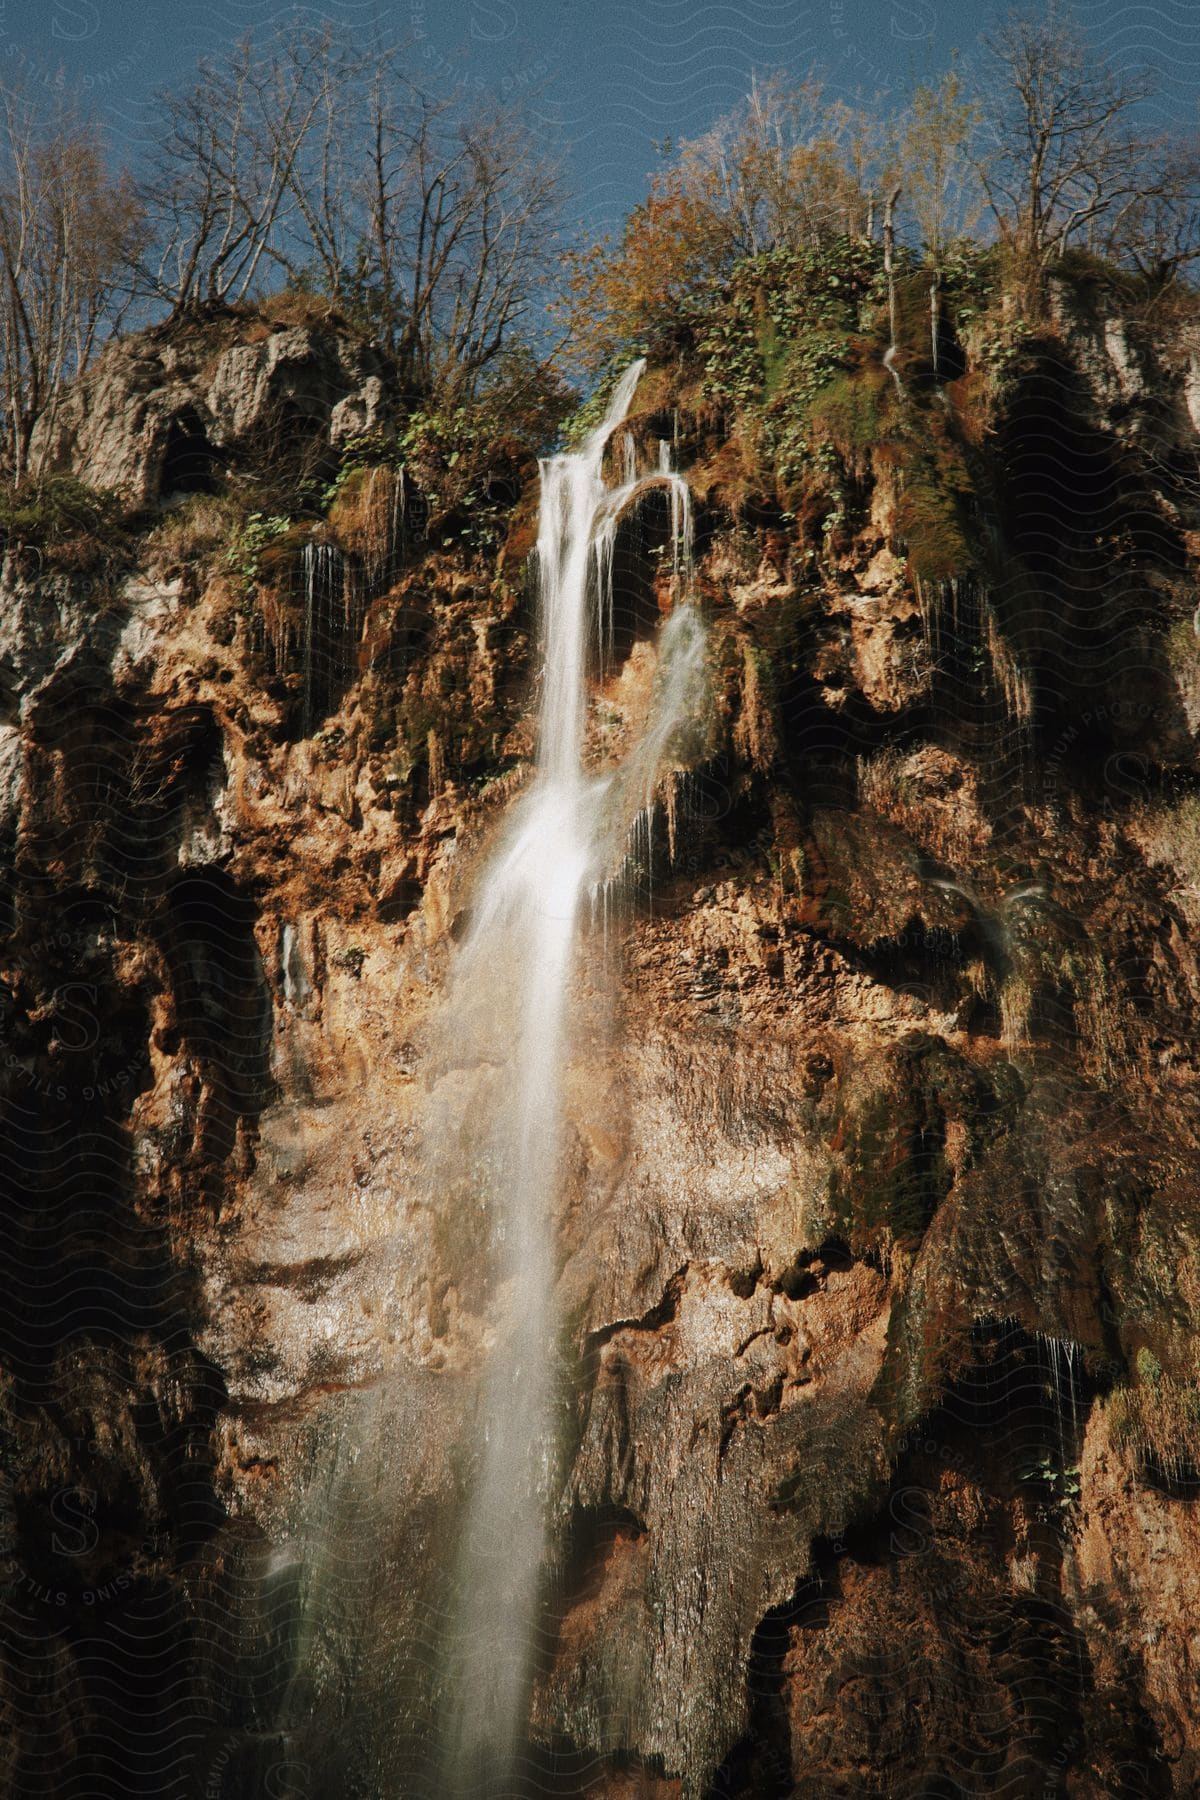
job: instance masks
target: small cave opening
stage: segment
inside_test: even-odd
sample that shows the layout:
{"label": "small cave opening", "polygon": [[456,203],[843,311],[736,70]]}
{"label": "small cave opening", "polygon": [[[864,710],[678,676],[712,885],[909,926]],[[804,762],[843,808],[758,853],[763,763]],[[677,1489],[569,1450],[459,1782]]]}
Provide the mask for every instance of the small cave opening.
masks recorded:
{"label": "small cave opening", "polygon": [[223,462],[219,452],[211,445],[199,414],[194,408],[186,407],[170,421],[163,453],[159,484],[160,495],[164,498],[218,492]]}
{"label": "small cave opening", "polygon": [[612,548],[611,583],[612,601],[611,618],[600,620],[601,659],[608,668],[619,667],[628,657],[636,643],[653,638],[670,597],[669,588],[673,566],[672,495],[665,481],[647,487],[630,505],[616,527]]}
{"label": "small cave opening", "polygon": [[178,753],[182,766],[179,785],[182,797],[195,799],[211,805],[226,785],[226,772],[224,735],[220,725],[210,708],[199,706],[180,709],[183,714],[178,729]]}
{"label": "small cave opening", "polygon": [[968,999],[964,986],[964,968],[969,961],[984,954],[980,933],[972,926],[959,930],[943,924],[932,924],[914,911],[893,936],[876,938],[857,952],[857,962],[877,981],[936,1010],[948,1013]]}
{"label": "small cave opening", "polygon": [[740,778],[722,758],[699,769],[683,790],[677,812],[677,832],[686,857],[687,880],[692,884],[721,882],[748,870],[759,872],[769,867],[769,853],[775,838],[768,798],[757,783]]}
{"label": "small cave opening", "polygon": [[561,1571],[553,1604],[556,1626],[560,1627],[567,1614],[576,1606],[594,1600],[603,1588],[606,1577],[618,1559],[633,1552],[646,1536],[646,1524],[630,1509],[618,1503],[578,1509],[572,1522],[567,1558]]}
{"label": "small cave opening", "polygon": [[[858,771],[860,759],[879,748],[879,716],[847,671],[819,678],[810,666],[820,650],[804,627],[775,658],[774,685],[783,759],[804,791],[810,809],[826,808],[853,811],[858,803]],[[931,722],[927,704],[914,699],[894,718],[892,729],[896,742],[920,741],[929,734]]]}
{"label": "small cave opening", "polygon": [[[394,882],[386,897],[379,900],[376,911],[378,919],[385,923],[402,923],[408,919],[420,904],[424,891],[423,882],[415,875],[400,878]],[[451,936],[457,940],[463,933],[463,926],[457,913],[451,924]]]}
{"label": "small cave opening", "polygon": [[223,733],[210,707],[203,704],[187,704],[146,718],[134,739],[127,769],[128,814],[147,823],[188,802],[210,808],[225,783]]}
{"label": "small cave opening", "polygon": [[1040,1331],[1033,1335],[1011,1317],[981,1320],[972,1328],[968,1358],[946,1387],[940,1401],[927,1420],[931,1440],[960,1440],[971,1447],[971,1454],[992,1464],[992,1477],[1031,1495],[1047,1493],[1056,1501],[1067,1499],[1091,1405],[1106,1390],[1107,1378],[1090,1367],[1084,1349],[1073,1341]]}
{"label": "small cave opening", "polygon": [[936,330],[937,375],[942,384],[960,379],[967,373],[967,358],[952,321],[944,308],[940,308],[937,315]]}

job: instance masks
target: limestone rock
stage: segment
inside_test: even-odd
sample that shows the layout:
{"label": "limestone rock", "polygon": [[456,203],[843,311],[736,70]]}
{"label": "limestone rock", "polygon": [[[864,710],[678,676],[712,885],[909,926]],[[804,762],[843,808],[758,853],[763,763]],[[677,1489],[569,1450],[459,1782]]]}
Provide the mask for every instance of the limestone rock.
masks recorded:
{"label": "limestone rock", "polygon": [[183,327],[162,327],[108,346],[85,378],[70,391],[53,417],[40,422],[30,455],[49,469],[69,471],[93,487],[119,489],[136,505],[148,505],[172,493],[204,486],[245,453],[269,454],[268,446],[304,436],[336,443],[353,434],[377,429],[386,415],[387,395],[379,356],[351,336],[309,326],[274,328],[235,316],[225,321],[215,344]]}

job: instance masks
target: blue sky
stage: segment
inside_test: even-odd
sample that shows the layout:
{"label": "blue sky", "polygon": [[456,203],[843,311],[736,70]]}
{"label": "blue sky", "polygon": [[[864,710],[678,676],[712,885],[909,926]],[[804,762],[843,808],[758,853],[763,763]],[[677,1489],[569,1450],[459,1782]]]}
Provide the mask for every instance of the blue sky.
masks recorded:
{"label": "blue sky", "polygon": [[[592,229],[610,228],[642,193],[656,161],[655,142],[696,134],[745,93],[752,70],[822,68],[831,87],[848,95],[884,93],[893,105],[921,78],[945,67],[953,48],[969,63],[998,6],[988,0],[345,0],[298,8],[268,0],[0,0],[0,77],[19,70],[34,81],[54,81],[61,71],[100,111],[116,154],[135,160],[154,137],[156,90],[181,78],[201,54],[219,49],[248,30],[270,35],[298,11],[311,23],[327,17],[351,40],[407,42],[415,62],[448,79],[484,83],[529,96],[548,137],[565,146],[577,211]],[[1159,123],[1195,130],[1200,89],[1200,0],[1081,0],[1076,13],[1097,44],[1120,61],[1154,61],[1163,75]]]}

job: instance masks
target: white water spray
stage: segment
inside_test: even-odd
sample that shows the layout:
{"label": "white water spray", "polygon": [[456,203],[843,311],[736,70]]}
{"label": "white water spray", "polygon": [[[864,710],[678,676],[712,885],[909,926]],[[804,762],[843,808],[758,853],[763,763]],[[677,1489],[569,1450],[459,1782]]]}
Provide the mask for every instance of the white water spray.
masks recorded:
{"label": "white water spray", "polygon": [[[491,1795],[503,1789],[523,1734],[558,1453],[555,1428],[554,1214],[561,1176],[565,1072],[570,1051],[568,1005],[580,904],[608,884],[636,818],[648,815],[678,727],[695,714],[703,691],[703,634],[692,607],[680,604],[690,562],[690,505],[686,485],[660,456],[658,469],[639,480],[632,437],[625,437],[620,486],[608,489],[601,474],[606,446],[626,413],[643,366],[639,361],[624,374],[603,421],[579,451],[543,461],[537,560],[545,640],[537,769],[481,882],[470,930],[458,960],[444,1026],[453,1064],[472,1073],[473,1090],[450,1086],[460,1116],[449,1132],[458,1148],[446,1163],[444,1189],[485,1234],[493,1276],[493,1336],[483,1386],[478,1465],[465,1520],[448,1674],[443,1786],[447,1794]],[[642,736],[620,771],[589,776],[583,762],[589,651],[612,645],[612,557],[618,522],[641,488],[669,487],[676,606],[660,635],[656,682]]]}
{"label": "white water spray", "polygon": [[905,391],[904,384],[900,375],[895,366],[895,358],[898,347],[894,340],[889,346],[882,359],[882,365],[891,376],[898,394],[903,398]]}

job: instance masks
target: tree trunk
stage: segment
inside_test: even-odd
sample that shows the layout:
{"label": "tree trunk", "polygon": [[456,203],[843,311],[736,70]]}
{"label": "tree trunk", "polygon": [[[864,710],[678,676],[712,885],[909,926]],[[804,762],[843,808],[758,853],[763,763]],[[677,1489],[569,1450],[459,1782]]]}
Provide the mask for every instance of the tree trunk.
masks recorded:
{"label": "tree trunk", "polygon": [[884,268],[887,282],[890,343],[893,348],[896,343],[896,308],[894,274],[894,247],[895,243],[894,220],[894,210],[901,193],[900,187],[896,187],[888,197],[885,204],[883,230]]}

